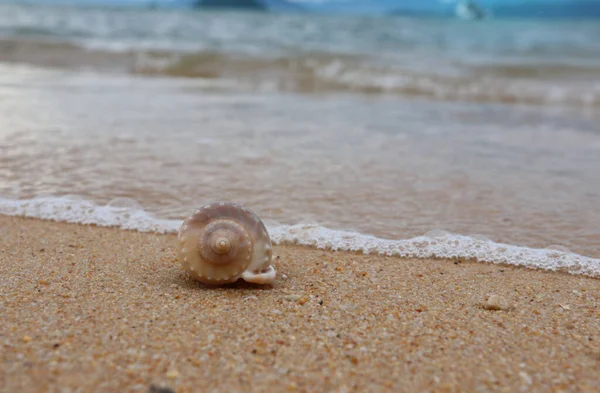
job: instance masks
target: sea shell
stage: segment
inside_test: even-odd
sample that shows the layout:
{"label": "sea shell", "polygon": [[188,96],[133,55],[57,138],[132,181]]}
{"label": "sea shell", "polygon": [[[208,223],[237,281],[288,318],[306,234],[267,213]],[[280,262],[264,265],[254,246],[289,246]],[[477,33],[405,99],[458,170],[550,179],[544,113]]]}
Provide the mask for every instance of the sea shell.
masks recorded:
{"label": "sea shell", "polygon": [[248,282],[260,284],[267,284],[273,281],[277,275],[272,263],[272,245],[266,227],[256,214],[246,207],[230,202],[216,202],[204,206],[193,213],[184,220],[178,232],[180,264],[195,279],[205,284],[214,285],[228,284],[236,281],[240,278]]}

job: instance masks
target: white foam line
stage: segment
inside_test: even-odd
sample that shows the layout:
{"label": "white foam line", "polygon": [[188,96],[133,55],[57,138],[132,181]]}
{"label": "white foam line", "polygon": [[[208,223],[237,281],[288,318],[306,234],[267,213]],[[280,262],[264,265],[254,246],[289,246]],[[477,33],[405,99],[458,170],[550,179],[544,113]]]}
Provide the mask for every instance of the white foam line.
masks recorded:
{"label": "white foam line", "polygon": [[594,277],[600,277],[600,260],[562,251],[549,249],[536,249],[493,242],[488,240],[482,240],[462,235],[450,234],[434,238],[425,236],[402,240],[387,240],[368,235],[325,228],[320,226],[302,225],[282,226],[269,230],[275,243],[290,243],[332,250],[362,252],[368,254],[375,254],[414,258],[472,259],[481,262],[500,264],[507,264],[553,271],[561,271]]}
{"label": "white foam line", "polygon": [[[180,221],[159,219],[153,217],[142,209],[134,206],[123,205],[117,206],[109,204],[103,206],[84,199],[72,199],[68,197],[40,197],[32,199],[22,200],[0,199],[0,214],[11,216],[21,216],[56,221],[108,227],[117,227],[123,229],[144,232],[169,233],[177,231]],[[127,199],[121,198],[122,202]]]}
{"label": "white foam line", "polygon": [[[549,249],[536,249],[499,243],[455,234],[441,234],[433,237],[423,236],[402,240],[388,240],[358,233],[329,229],[319,225],[273,225],[268,228],[274,244],[290,243],[330,250],[350,251],[401,257],[420,258],[467,259],[490,263],[511,265],[553,271],[563,271],[573,274],[600,277],[600,260],[562,251]],[[29,217],[64,222],[112,227],[143,232],[175,233],[182,221],[176,220],[167,220],[154,218],[133,201],[121,198],[103,206],[80,198],[58,197],[41,197],[27,200],[0,199],[0,214],[4,215]]]}

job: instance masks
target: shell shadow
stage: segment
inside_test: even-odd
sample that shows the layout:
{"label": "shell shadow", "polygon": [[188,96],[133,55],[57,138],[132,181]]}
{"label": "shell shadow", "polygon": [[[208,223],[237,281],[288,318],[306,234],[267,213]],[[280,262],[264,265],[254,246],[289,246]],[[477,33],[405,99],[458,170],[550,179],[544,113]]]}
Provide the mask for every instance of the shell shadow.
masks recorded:
{"label": "shell shadow", "polygon": [[207,285],[193,279],[186,273],[178,269],[171,268],[159,270],[149,284],[159,286],[166,290],[176,285],[178,288],[191,291],[204,290],[222,290],[226,289],[232,290],[260,291],[272,290],[279,286],[277,280],[273,283],[269,284],[256,284],[247,282],[241,279],[233,283],[221,285]]}

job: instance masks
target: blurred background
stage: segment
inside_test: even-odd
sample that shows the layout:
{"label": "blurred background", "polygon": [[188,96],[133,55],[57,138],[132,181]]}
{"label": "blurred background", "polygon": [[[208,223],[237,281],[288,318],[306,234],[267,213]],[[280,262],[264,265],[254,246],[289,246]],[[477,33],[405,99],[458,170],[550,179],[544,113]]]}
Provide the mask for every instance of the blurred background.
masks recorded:
{"label": "blurred background", "polygon": [[440,99],[537,103],[555,103],[585,107],[599,105],[597,91],[588,85],[598,80],[600,52],[600,0],[377,0],[368,1],[316,0],[21,0],[0,2],[0,61],[36,64],[46,67],[66,67],[235,81],[254,88],[309,92],[349,91],[417,95]]}
{"label": "blurred background", "polygon": [[[389,239],[403,239],[441,230],[528,247],[555,247],[600,257],[600,10],[600,0],[353,0],[44,0],[0,1],[0,193],[4,199],[3,213],[30,209],[30,215],[48,217],[62,215],[76,222],[103,222],[90,206],[143,209],[161,220],[179,220],[206,200],[229,199],[248,204],[273,225],[302,225],[309,240],[320,230],[341,230]],[[45,204],[26,205],[35,198]]]}

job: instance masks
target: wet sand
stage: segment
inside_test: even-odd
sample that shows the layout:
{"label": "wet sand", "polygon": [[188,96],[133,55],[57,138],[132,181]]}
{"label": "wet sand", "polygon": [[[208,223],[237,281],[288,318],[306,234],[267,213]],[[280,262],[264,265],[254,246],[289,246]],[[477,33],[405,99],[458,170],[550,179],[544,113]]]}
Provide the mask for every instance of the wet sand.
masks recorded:
{"label": "wet sand", "polygon": [[[506,391],[515,392],[600,391],[600,280],[506,266],[454,261],[416,260],[330,252],[293,246],[276,246],[278,280],[269,287],[240,284],[210,290],[188,279],[178,267],[173,246],[176,237],[0,216],[0,392],[127,392],[131,391],[216,392],[369,392],[373,391],[412,392]],[[502,310],[487,310],[484,304],[492,293],[508,302]]]}

